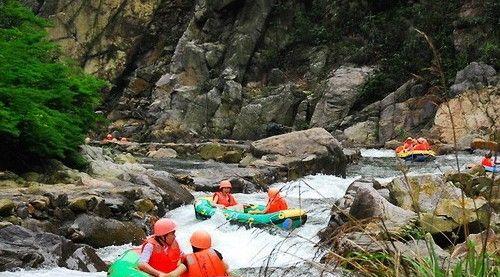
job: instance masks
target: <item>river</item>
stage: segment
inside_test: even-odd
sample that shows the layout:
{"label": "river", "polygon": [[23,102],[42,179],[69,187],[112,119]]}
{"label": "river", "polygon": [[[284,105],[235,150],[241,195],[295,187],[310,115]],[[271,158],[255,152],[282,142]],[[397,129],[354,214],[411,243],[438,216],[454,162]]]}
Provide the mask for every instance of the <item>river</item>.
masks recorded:
{"label": "river", "polygon": [[[290,206],[300,207],[306,210],[308,214],[308,219],[305,225],[290,232],[284,230],[249,228],[228,224],[222,215],[217,215],[207,221],[199,221],[195,219],[192,205],[186,205],[168,212],[165,216],[172,218],[178,222],[179,228],[176,233],[178,242],[186,253],[190,253],[189,240],[190,234],[198,229],[204,229],[211,233],[214,248],[220,251],[233,272],[239,276],[259,276],[258,272],[265,266],[271,269],[265,276],[319,276],[316,267],[305,266],[303,261],[319,261],[321,254],[314,245],[319,239],[316,234],[328,223],[330,209],[334,200],[344,195],[348,186],[355,180],[362,177],[373,177],[382,182],[387,182],[397,176],[401,176],[401,164],[408,169],[408,175],[416,175],[426,173],[432,173],[437,174],[456,169],[456,163],[454,155],[445,155],[437,157],[434,161],[425,163],[407,163],[403,164],[397,160],[392,150],[362,149],[362,157],[358,164],[349,165],[346,179],[328,175],[311,175],[295,181],[271,184],[275,187],[283,188],[281,193],[288,201]],[[22,270],[14,272],[1,272],[0,276],[16,276],[57,277],[70,276],[74,277],[101,276],[106,276],[106,273],[88,273],[59,268],[50,268],[34,270]],[[107,261],[112,261],[132,245],[106,247],[98,250],[100,257]],[[234,194],[240,203],[265,203],[267,197],[264,192],[249,194]],[[459,153],[459,166],[464,169],[466,164],[480,161],[482,152],[473,154]],[[195,192],[194,197],[204,196],[204,193]],[[334,276],[339,274],[329,274],[323,276]]]}

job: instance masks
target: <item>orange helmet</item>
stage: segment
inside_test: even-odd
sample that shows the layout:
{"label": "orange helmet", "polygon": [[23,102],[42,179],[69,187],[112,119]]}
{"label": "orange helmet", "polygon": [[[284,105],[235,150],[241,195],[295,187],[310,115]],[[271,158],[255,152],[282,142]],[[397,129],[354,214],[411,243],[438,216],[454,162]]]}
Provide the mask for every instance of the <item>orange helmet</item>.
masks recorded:
{"label": "orange helmet", "polygon": [[209,233],[203,230],[197,230],[191,235],[190,242],[192,246],[201,249],[207,249],[211,247],[211,237]]}
{"label": "orange helmet", "polygon": [[175,222],[171,219],[167,218],[160,218],[154,225],[154,235],[157,236],[163,236],[171,232],[175,231],[177,226]]}
{"label": "orange helmet", "polygon": [[232,188],[231,182],[228,180],[225,180],[221,181],[219,185],[219,189],[226,188]]}
{"label": "orange helmet", "polygon": [[271,198],[277,196],[279,193],[279,189],[274,187],[270,188],[268,190],[268,196]]}
{"label": "orange helmet", "polygon": [[113,136],[111,134],[107,134],[106,137],[106,139],[111,140],[113,139]]}

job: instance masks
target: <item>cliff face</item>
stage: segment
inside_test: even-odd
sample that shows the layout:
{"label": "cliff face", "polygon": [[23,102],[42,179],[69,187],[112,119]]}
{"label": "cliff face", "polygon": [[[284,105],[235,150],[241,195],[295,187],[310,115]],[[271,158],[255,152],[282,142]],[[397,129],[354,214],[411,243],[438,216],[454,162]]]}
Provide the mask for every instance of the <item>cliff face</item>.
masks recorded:
{"label": "cliff face", "polygon": [[[360,90],[377,69],[371,58],[354,63],[350,53],[344,58],[343,41],[313,40],[335,30],[319,29],[304,20],[303,15],[311,10],[312,1],[244,0],[199,0],[195,1],[165,0],[36,1],[24,0],[39,14],[53,20],[55,26],[48,31],[53,40],[60,44],[66,53],[77,60],[87,72],[96,74],[109,80],[114,86],[106,96],[105,109],[107,117],[112,123],[108,130],[116,135],[142,140],[185,140],[207,137],[246,139],[256,139],[293,130],[315,127],[323,127],[353,144],[380,145],[387,140],[404,135],[418,134],[432,127],[439,100],[432,96],[432,84],[411,81],[395,91],[379,92],[383,97],[364,102]],[[457,51],[467,53],[478,47],[477,28],[487,29],[489,25],[463,20],[469,25],[459,24],[455,26],[454,40]],[[485,1],[465,1],[456,15],[466,19],[489,11]],[[336,17],[332,12],[325,7],[323,17]]]}

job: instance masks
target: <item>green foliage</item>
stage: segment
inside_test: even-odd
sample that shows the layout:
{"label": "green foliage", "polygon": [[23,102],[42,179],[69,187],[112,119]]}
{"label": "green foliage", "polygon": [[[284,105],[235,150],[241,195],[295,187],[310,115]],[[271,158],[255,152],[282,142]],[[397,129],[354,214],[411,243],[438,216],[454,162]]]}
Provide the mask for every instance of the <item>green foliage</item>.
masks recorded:
{"label": "green foliage", "polygon": [[0,73],[0,129],[1,149],[0,167],[21,170],[50,158],[60,159],[71,165],[80,165],[82,160],[77,153],[77,148],[83,141],[85,133],[95,122],[94,108],[99,104],[100,99],[99,90],[105,86],[105,82],[83,73],[81,69],[70,63],[61,60],[58,48],[46,39],[45,27],[50,26],[47,21],[36,16],[29,10],[14,0],[8,0],[0,2]]}
{"label": "green foliage", "polygon": [[308,4],[297,7],[296,2],[281,0],[274,5],[274,10],[275,14],[280,14],[293,15],[292,31],[293,43],[298,44],[302,43],[310,45],[318,45],[326,43],[332,40],[333,33],[329,30],[327,25],[322,20],[325,11],[324,6],[328,4],[331,0],[305,1],[310,3]]}

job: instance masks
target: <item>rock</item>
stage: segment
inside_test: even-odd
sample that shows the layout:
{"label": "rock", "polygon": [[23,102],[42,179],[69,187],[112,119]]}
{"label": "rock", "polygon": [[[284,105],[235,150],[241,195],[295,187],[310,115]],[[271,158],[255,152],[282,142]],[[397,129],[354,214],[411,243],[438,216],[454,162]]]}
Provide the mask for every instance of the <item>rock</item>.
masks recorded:
{"label": "rock", "polygon": [[[470,148],[473,149],[482,149],[491,151],[495,151],[500,152],[500,144],[494,141],[490,141],[478,138],[475,138],[471,143]],[[492,133],[493,137],[495,137],[494,133],[493,135]]]}
{"label": "rock", "polygon": [[268,81],[268,85],[271,86],[275,86],[281,84],[285,82],[285,74],[278,68],[273,68],[269,73]]}
{"label": "rock", "polygon": [[8,216],[12,214],[15,207],[15,206],[14,202],[10,199],[0,199],[0,216]]}
{"label": "rock", "polygon": [[487,202],[484,198],[480,198],[472,199],[465,196],[463,204],[461,199],[442,199],[438,204],[435,209],[434,214],[440,216],[445,216],[460,224],[461,225],[473,222],[479,219],[478,217],[478,213],[481,213],[482,208]]}
{"label": "rock", "polygon": [[211,160],[209,159],[215,160],[218,158],[223,156],[228,150],[226,147],[218,143],[212,143],[204,145],[200,148],[199,154],[202,159],[207,160]]}
{"label": "rock", "polygon": [[242,166],[246,167],[250,165],[250,164],[256,160],[258,160],[250,153],[246,153],[244,157],[240,160],[239,164]]}
{"label": "rock", "polygon": [[277,165],[286,166],[293,169],[298,170],[303,173],[308,172],[327,172],[345,176],[345,171],[347,160],[337,140],[329,133],[325,129],[319,128],[314,128],[303,131],[297,131],[252,142],[251,147],[251,151],[255,157],[260,157],[271,154],[280,156],[280,161],[272,163]]}
{"label": "rock", "polygon": [[493,67],[480,62],[472,62],[461,70],[457,72],[455,79],[454,85],[450,87],[451,92],[456,95],[468,90],[476,90],[480,89],[489,85],[496,85],[498,81],[495,70]]}
{"label": "rock", "polygon": [[392,149],[394,150],[398,147],[402,145],[402,142],[401,142],[397,140],[388,140],[390,141],[386,141],[384,145],[384,148],[388,149]]}
{"label": "rock", "polygon": [[[237,82],[243,80],[248,64],[253,53],[256,45],[260,39],[269,15],[272,9],[274,1],[272,0],[260,0],[257,2],[245,3],[237,17],[235,23],[234,30],[229,39],[223,65],[223,68],[231,70],[235,72]],[[250,18],[253,20],[245,20]]]}
{"label": "rock", "polygon": [[114,245],[120,245],[130,243],[138,244],[144,240],[146,236],[144,230],[139,226],[131,222],[121,222],[117,220],[108,218],[106,219],[99,217],[86,214],[82,214],[75,219],[68,231],[73,241],[85,243],[97,248]]}
{"label": "rock", "polygon": [[342,121],[358,98],[359,97],[358,88],[363,84],[373,71],[373,68],[367,66],[363,67],[341,66],[330,73],[331,77],[322,84],[320,86],[319,94],[321,98],[316,105],[311,120],[310,127],[322,127],[328,130],[333,130],[340,125]]}
{"label": "rock", "polygon": [[155,207],[154,203],[151,200],[147,199],[141,199],[134,201],[135,210],[145,213],[147,213],[153,210]]}
{"label": "rock", "polygon": [[76,198],[69,202],[69,207],[73,212],[78,213],[82,213],[87,211],[89,207],[88,206],[89,201],[91,201],[92,197],[82,197],[80,198]]}
{"label": "rock", "polygon": [[[484,209],[487,202],[481,198],[474,198],[464,197],[465,210],[462,206],[462,197],[460,189],[454,186],[452,182],[445,182],[439,177],[431,175],[421,175],[423,176],[408,177],[409,185],[405,183],[404,178],[397,178],[388,184],[388,188],[391,193],[391,198],[395,200],[395,204],[403,208],[420,212],[420,224],[425,231],[432,233],[450,232],[459,226],[477,221],[481,221],[484,214]],[[456,178],[460,180],[469,179],[463,174],[459,174],[449,178]]]}
{"label": "rock", "polygon": [[344,134],[347,138],[350,144],[357,146],[375,146],[378,140],[376,135],[378,128],[377,123],[373,121],[364,121],[356,124],[344,130]]}
{"label": "rock", "polygon": [[[486,253],[493,256],[498,254],[498,250],[500,243],[500,236],[496,235],[492,229],[488,229],[478,234],[471,234],[467,237],[466,242],[459,244],[455,246],[451,255],[451,258],[455,258],[453,259],[464,257],[471,250],[472,250],[477,254],[483,252],[483,245],[486,239]],[[472,249],[470,249],[469,243],[472,243],[474,249]]]}
{"label": "rock", "polygon": [[457,141],[465,140],[465,148],[469,148],[469,144],[476,137],[482,138],[493,133],[500,119],[500,113],[497,112],[500,110],[500,90],[497,86],[478,90],[473,90],[465,92],[447,102],[440,105],[435,115],[433,131],[437,133],[443,142],[453,144],[453,131],[448,109],[448,105],[453,116],[454,126]]}
{"label": "rock", "polygon": [[[403,102],[390,105],[383,108],[380,114],[379,128],[378,137],[380,142],[383,143],[388,140],[396,138],[403,139],[408,136],[418,134],[422,126],[433,119],[436,111],[435,99],[430,96],[428,97],[411,98]],[[409,89],[404,85],[398,89]],[[388,95],[382,102],[383,103],[387,100],[384,100],[392,95]]]}
{"label": "rock", "polygon": [[131,154],[129,153],[125,153],[127,154],[117,154],[119,155],[115,156],[114,161],[119,164],[132,163],[137,163],[137,159]]}
{"label": "rock", "polygon": [[234,138],[238,139],[251,140],[259,139],[269,135],[290,131],[294,123],[298,107],[306,97],[306,94],[294,85],[286,84],[275,88],[270,91],[268,96],[254,100],[247,104],[243,105],[235,120],[233,134]]}
{"label": "rock", "polygon": [[[460,189],[447,182],[445,183],[441,177],[433,175],[423,175],[419,176],[412,176],[408,177],[408,185],[404,177],[399,177],[392,180],[387,186],[396,205],[404,209],[416,211],[417,208],[420,212],[433,212],[436,206],[444,199],[459,199],[461,195]],[[415,204],[412,198],[412,196],[415,200]]]}
{"label": "rock", "polygon": [[[378,227],[371,226],[367,226],[365,230],[372,232],[383,233],[386,227],[387,231],[392,234],[399,234],[406,230],[413,228],[416,220],[416,213],[398,207],[390,203],[385,199],[372,187],[366,186],[359,188],[348,213],[357,220],[375,218],[384,222],[385,228],[380,223],[376,223]],[[376,231],[371,229],[375,227]]]}
{"label": "rock", "polygon": [[455,151],[455,147],[451,144],[443,144],[439,143],[441,144],[435,144],[433,147],[436,153],[436,154],[441,155],[451,154]]}
{"label": "rock", "polygon": [[40,182],[42,178],[41,174],[36,172],[26,172],[28,173],[24,173],[22,176],[26,181],[31,182]]}
{"label": "rock", "polygon": [[[437,245],[430,236],[424,240],[410,240],[406,242],[396,241],[390,241],[377,239],[370,235],[362,232],[350,232],[344,235],[334,238],[334,242],[333,250],[340,255],[345,256],[353,253],[357,253],[361,252],[366,253],[387,253],[390,255],[394,255],[394,254],[402,256],[406,259],[414,260],[418,261],[424,259],[429,259],[431,255],[435,254],[441,264],[444,264],[448,260],[450,256],[447,252]],[[429,245],[432,245],[432,249],[434,249],[434,254],[429,251]]]}
{"label": "rock", "polygon": [[[143,174],[133,175],[131,180],[134,184],[146,187],[151,190],[151,193],[156,193],[161,197],[156,204],[161,204],[170,209],[172,209],[192,202],[194,198],[192,194],[178,183],[173,176],[166,172],[160,171],[154,171]],[[145,196],[155,200],[155,195],[143,190]]]}
{"label": "rock", "polygon": [[242,158],[242,154],[244,154],[240,151],[232,150],[233,151],[228,151],[226,152],[221,156],[217,158],[217,160],[226,163],[239,163]]}
{"label": "rock", "polygon": [[22,227],[13,225],[0,228],[0,258],[0,271],[12,270],[19,268],[30,268],[65,267],[69,269],[74,270],[90,272],[105,271],[107,268],[106,264],[102,261],[91,247],[73,243],[66,239],[57,235],[43,232],[39,233],[35,233]]}
{"label": "rock", "polygon": [[176,158],[178,156],[177,152],[173,149],[169,148],[163,148],[163,147],[157,150],[148,152],[147,155],[148,157],[158,159],[172,158]]}
{"label": "rock", "polygon": [[156,0],[147,3],[139,1],[124,2],[107,1],[103,4],[108,8],[99,11],[99,16],[95,17],[100,5],[92,2],[86,2],[82,4],[53,2],[49,4],[45,2],[40,11],[42,16],[51,18],[54,23],[53,27],[48,29],[50,39],[58,42],[64,52],[83,65],[85,72],[96,74],[107,80],[113,80],[121,74],[127,65],[127,57],[135,53],[134,45],[142,34],[151,32],[148,27],[153,18],[155,11],[161,2]]}

